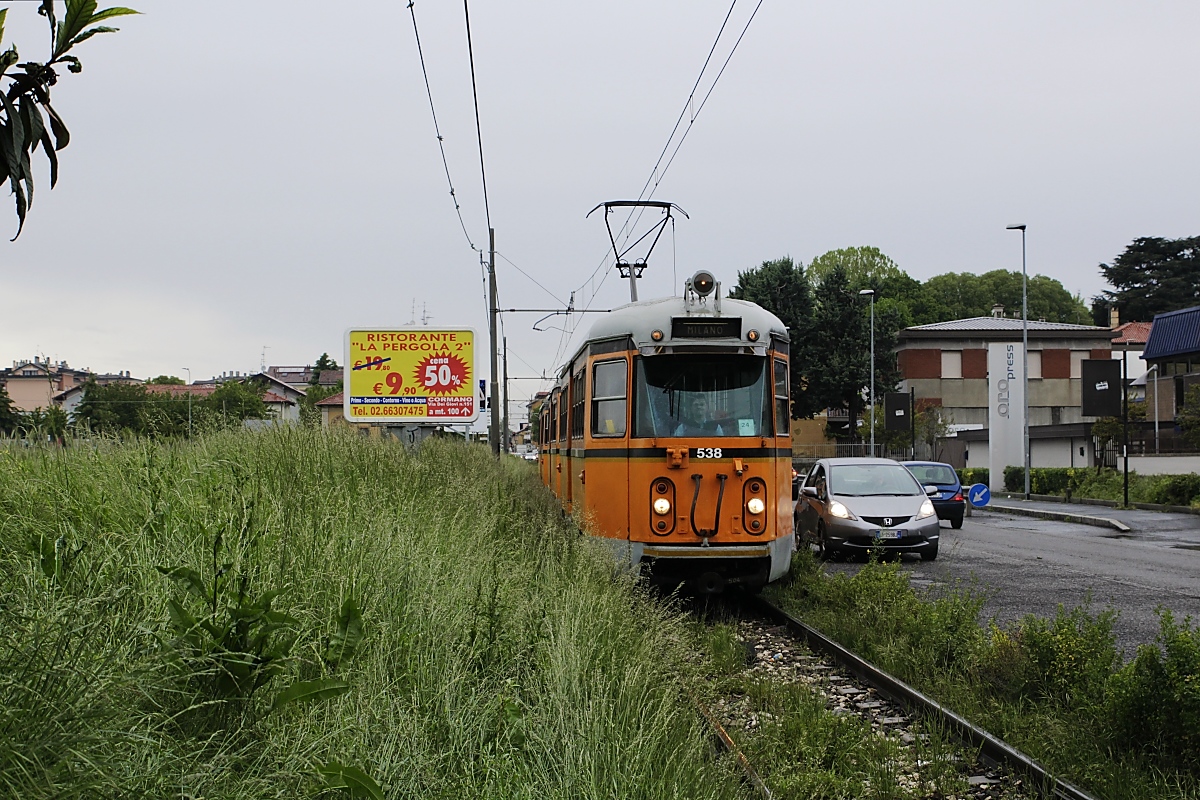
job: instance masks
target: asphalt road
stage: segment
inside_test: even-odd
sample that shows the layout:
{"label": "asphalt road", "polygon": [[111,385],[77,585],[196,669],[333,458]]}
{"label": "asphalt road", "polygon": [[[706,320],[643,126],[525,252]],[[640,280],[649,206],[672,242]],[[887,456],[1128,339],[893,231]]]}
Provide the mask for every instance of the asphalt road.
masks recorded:
{"label": "asphalt road", "polygon": [[[993,512],[975,513],[957,532],[943,522],[938,561],[925,563],[915,556],[903,556],[902,564],[914,586],[935,590],[959,583],[975,584],[986,596],[981,622],[993,619],[1003,626],[1029,614],[1053,618],[1060,603],[1070,609],[1089,600],[1094,613],[1109,607],[1120,613],[1113,624],[1118,646],[1129,659],[1140,644],[1153,643],[1159,629],[1158,606],[1172,610],[1178,620],[1190,615],[1196,625],[1200,625],[1200,516],[1191,524],[1142,525],[1142,529],[1126,533],[1104,528]],[[828,571],[853,572],[861,568],[861,563],[826,563]]]}

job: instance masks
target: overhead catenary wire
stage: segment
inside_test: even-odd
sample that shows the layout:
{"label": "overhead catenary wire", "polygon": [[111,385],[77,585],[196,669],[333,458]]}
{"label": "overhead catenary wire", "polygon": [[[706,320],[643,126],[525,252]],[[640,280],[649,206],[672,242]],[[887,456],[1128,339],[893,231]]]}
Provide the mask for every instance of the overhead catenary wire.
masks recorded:
{"label": "overhead catenary wire", "polygon": [[[415,12],[415,0],[410,0],[407,6],[411,14],[416,44],[437,140],[450,193],[458,219],[464,235],[471,249],[475,251],[480,251],[474,244],[467,229],[452,181],[445,148],[443,135],[441,134],[422,48]],[[486,193],[485,195],[485,209],[486,207]]]}
{"label": "overhead catenary wire", "polygon": [[469,0],[464,0],[464,13],[470,66],[471,80],[480,164],[480,169],[486,221],[488,229],[492,229],[488,196],[484,155],[482,143],[481,128],[478,97],[469,12]]}
{"label": "overhead catenary wire", "polygon": [[[669,136],[639,195],[639,201],[652,197],[666,175],[687,136],[707,101],[712,94],[762,5],[763,0],[759,0],[722,65],[720,70],[709,86],[701,103],[692,114],[665,166],[661,163],[677,134],[684,118],[694,102],[696,93],[701,84],[738,1],[733,0],[725,16],[707,56]],[[624,233],[624,242],[628,242],[645,208],[639,208],[635,219],[632,208],[618,234]],[[605,281],[609,271],[605,272],[581,307],[589,310]],[[584,283],[583,287],[593,279],[607,261],[607,255]]]}

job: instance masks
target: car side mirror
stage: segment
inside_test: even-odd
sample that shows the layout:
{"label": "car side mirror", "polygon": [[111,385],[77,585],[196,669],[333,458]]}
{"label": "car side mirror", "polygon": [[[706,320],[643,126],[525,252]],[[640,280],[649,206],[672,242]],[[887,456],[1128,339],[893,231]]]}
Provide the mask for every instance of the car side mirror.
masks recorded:
{"label": "car side mirror", "polygon": [[804,496],[809,497],[818,498],[817,487],[809,486],[802,487],[802,492]]}
{"label": "car side mirror", "polygon": [[923,487],[927,496],[931,497],[935,496],[940,493],[940,491],[937,486],[931,485],[926,485]]}
{"label": "car side mirror", "polygon": [[792,488],[792,500],[795,501],[799,500],[800,490],[801,487],[797,483],[793,483]]}

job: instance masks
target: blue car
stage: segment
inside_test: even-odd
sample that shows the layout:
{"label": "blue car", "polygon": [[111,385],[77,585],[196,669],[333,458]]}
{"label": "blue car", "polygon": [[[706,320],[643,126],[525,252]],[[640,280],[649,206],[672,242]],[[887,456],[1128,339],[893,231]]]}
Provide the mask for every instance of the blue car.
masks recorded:
{"label": "blue car", "polygon": [[937,462],[907,461],[902,463],[923,486],[935,486],[938,491],[931,497],[938,519],[949,520],[953,529],[962,528],[966,504],[962,487],[955,469],[949,464]]}

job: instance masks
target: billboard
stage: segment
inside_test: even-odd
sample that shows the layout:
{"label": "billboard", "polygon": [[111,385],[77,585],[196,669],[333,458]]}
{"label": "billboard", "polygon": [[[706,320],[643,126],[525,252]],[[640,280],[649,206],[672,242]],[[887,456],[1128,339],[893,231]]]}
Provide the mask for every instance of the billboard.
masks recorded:
{"label": "billboard", "polygon": [[885,430],[910,432],[912,423],[910,415],[910,392],[887,392],[885,396]]}
{"label": "billboard", "polygon": [[1106,417],[1122,417],[1122,361],[1114,359],[1082,360],[1081,365],[1081,412],[1083,416]]}
{"label": "billboard", "polygon": [[993,493],[1004,491],[1004,469],[1008,466],[1025,466],[1024,441],[1024,351],[1021,342],[991,342],[988,347],[989,484]]}
{"label": "billboard", "polygon": [[347,421],[407,424],[466,423],[477,419],[479,411],[476,395],[474,356],[475,331],[471,329],[441,329],[426,327],[402,328],[360,328],[347,330],[346,339],[343,411]]}

